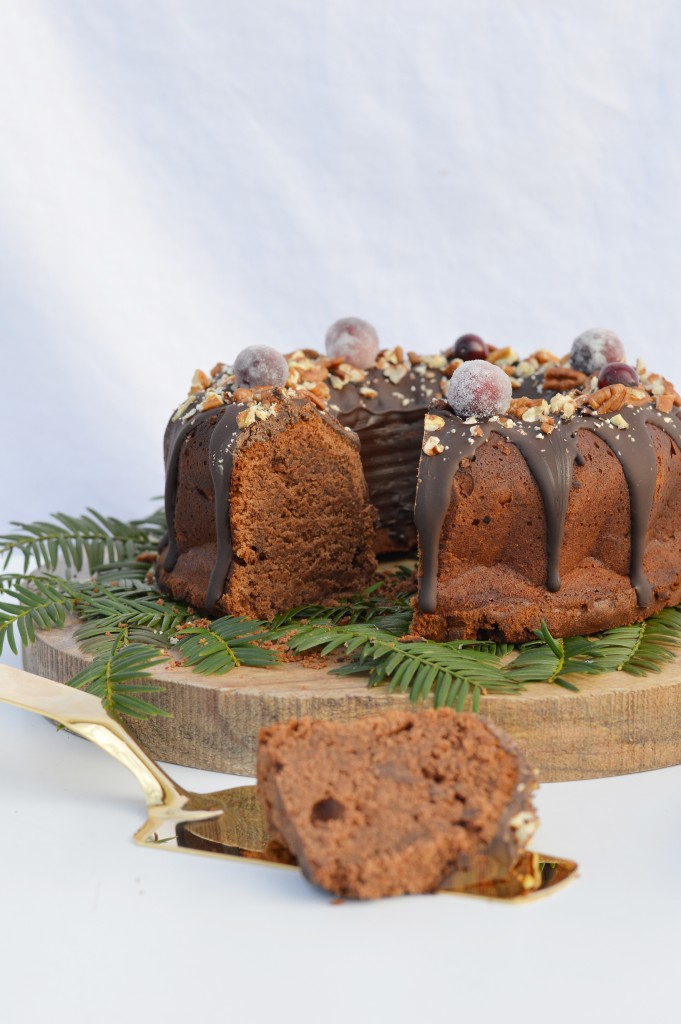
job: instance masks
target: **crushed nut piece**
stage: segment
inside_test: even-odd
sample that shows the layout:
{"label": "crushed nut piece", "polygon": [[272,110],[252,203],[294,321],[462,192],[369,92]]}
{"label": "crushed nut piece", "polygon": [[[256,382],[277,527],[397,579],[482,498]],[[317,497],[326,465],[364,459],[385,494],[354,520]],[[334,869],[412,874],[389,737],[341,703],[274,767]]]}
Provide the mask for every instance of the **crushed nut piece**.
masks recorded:
{"label": "crushed nut piece", "polygon": [[201,370],[197,369],[193,375],[190,393],[196,394],[197,393],[207,389],[211,383],[211,378]]}
{"label": "crushed nut piece", "polygon": [[422,447],[423,452],[428,456],[432,456],[440,454],[444,451],[444,446],[441,442],[439,437],[432,435],[424,440]]}
{"label": "crushed nut piece", "polygon": [[556,364],[560,363],[560,358],[550,351],[543,349],[539,349],[532,353],[529,358],[530,360],[534,359],[541,366],[549,363]]}
{"label": "crushed nut piece", "polygon": [[219,407],[224,404],[222,395],[218,394],[213,388],[207,390],[203,400],[198,407],[200,411],[206,411],[210,409]]}
{"label": "crushed nut piece", "polygon": [[550,416],[546,416],[542,418],[541,425],[541,431],[545,434],[550,434],[554,430],[555,424],[555,419]]}
{"label": "crushed nut piece", "polygon": [[535,407],[539,409],[541,414],[548,414],[549,410],[549,406],[546,400],[540,398],[534,399],[527,397],[519,397],[511,400],[508,411],[509,414],[519,419],[524,418],[523,414],[529,409]]}
{"label": "crushed nut piece", "polygon": [[238,413],[236,420],[237,425],[239,429],[245,429],[254,423],[256,419],[255,408],[254,406],[250,406]]}
{"label": "crushed nut piece", "polygon": [[628,428],[629,424],[622,416],[621,414],[617,413],[615,416],[611,417],[610,422],[615,426],[621,428]]}
{"label": "crushed nut piece", "polygon": [[409,369],[405,363],[401,363],[394,366],[390,365],[384,369],[383,373],[392,384],[399,384],[407,373]]}
{"label": "crushed nut piece", "polygon": [[488,354],[487,359],[490,362],[499,365],[514,363],[517,363],[519,359],[518,355],[511,347],[508,346],[492,351]]}
{"label": "crushed nut piece", "polygon": [[600,416],[607,415],[618,411],[624,405],[627,400],[628,394],[628,389],[625,385],[618,383],[599,389],[587,397],[587,404]]}
{"label": "crushed nut piece", "polygon": [[674,399],[672,395],[658,395],[655,401],[656,407],[661,413],[666,414],[672,411],[674,404]]}
{"label": "crushed nut piece", "polygon": [[525,409],[521,416],[522,422],[533,423],[539,422],[549,413],[549,408],[548,403],[543,399],[540,405],[535,404]]}
{"label": "crushed nut piece", "polygon": [[425,431],[430,432],[436,430],[442,430],[445,426],[445,419],[439,416],[431,413],[426,413],[424,420],[424,427]]}
{"label": "crushed nut piece", "polygon": [[359,394],[366,398],[372,399],[378,397],[378,392],[373,388],[367,385],[363,385],[363,386],[359,388]]}

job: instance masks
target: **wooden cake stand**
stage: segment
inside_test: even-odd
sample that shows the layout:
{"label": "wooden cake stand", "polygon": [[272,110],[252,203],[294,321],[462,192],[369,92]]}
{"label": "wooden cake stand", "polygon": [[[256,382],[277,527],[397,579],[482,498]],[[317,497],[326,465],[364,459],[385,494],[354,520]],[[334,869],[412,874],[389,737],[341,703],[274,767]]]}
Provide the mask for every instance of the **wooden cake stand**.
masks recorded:
{"label": "wooden cake stand", "polygon": [[[303,715],[343,721],[393,708],[414,707],[404,695],[389,695],[385,686],[368,689],[365,677],[338,677],[324,670],[286,664],[269,669],[238,668],[223,676],[205,677],[184,669],[157,667],[151,678],[166,688],[164,694],[149,696],[173,716],[141,721],[126,719],[126,726],[156,760],[240,775],[254,776],[257,738],[260,727]],[[659,768],[681,763],[681,656],[658,673],[641,678],[615,672],[582,681],[577,694],[553,685],[533,684],[521,695],[482,697],[480,711],[514,736],[542,781],[566,781],[617,775]],[[38,633],[36,643],[24,650],[24,666],[30,671],[64,683],[93,659],[81,652],[73,639],[74,625],[60,630]]]}

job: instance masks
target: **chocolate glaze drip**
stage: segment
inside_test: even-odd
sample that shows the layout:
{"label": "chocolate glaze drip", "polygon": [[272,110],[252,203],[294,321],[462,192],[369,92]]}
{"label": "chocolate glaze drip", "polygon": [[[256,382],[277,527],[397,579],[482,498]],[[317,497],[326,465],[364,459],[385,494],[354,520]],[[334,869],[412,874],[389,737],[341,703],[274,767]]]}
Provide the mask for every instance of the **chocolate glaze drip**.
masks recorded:
{"label": "chocolate glaze drip", "polygon": [[168,546],[163,565],[164,570],[170,571],[174,568],[179,554],[177,544],[175,525],[175,510],[177,491],[180,454],[185,441],[200,421],[215,415],[215,409],[209,412],[197,413],[184,423],[181,419],[176,421],[171,420],[168,426],[166,434],[166,455],[165,466],[166,470],[165,493],[165,511],[167,527],[167,533],[166,537]]}
{"label": "chocolate glaze drip", "polygon": [[206,594],[206,609],[211,614],[217,613],[217,603],[222,594],[233,556],[230,516],[230,504],[229,500],[233,465],[233,446],[238,434],[236,416],[245,406],[233,404],[226,407],[210,438],[208,462],[214,491],[216,542],[216,556]]}
{"label": "chocolate glaze drip", "polygon": [[168,547],[163,563],[164,570],[170,571],[174,568],[179,554],[175,526],[175,511],[179,473],[179,461],[183,445],[198,423],[206,419],[215,418],[217,422],[211,436],[209,448],[209,466],[215,494],[216,558],[208,587],[206,602],[208,612],[215,612],[217,601],[221,595],[232,558],[231,532],[229,518],[229,491],[232,467],[232,452],[230,447],[238,434],[236,416],[245,406],[238,404],[232,404],[216,409],[197,413],[186,422],[171,422],[168,429],[166,467],[165,504],[168,532]]}
{"label": "chocolate glaze drip", "polygon": [[631,530],[630,578],[640,607],[648,606],[654,595],[643,569],[643,558],[657,475],[657,463],[654,446],[647,425],[651,424],[664,432],[681,448],[681,422],[677,416],[667,416],[648,406],[639,408],[625,407],[622,411],[629,428],[617,428],[607,419],[578,415],[572,421],[557,424],[551,434],[545,435],[535,428],[519,422],[508,427],[492,421],[478,423],[480,436],[470,435],[470,428],[449,410],[439,407],[435,410],[450,426],[439,433],[446,452],[436,456],[422,457],[416,499],[415,519],[422,551],[422,577],[419,595],[419,608],[426,613],[435,613],[437,605],[437,577],[439,546],[442,527],[450,503],[454,476],[465,456],[472,459],[478,447],[489,440],[491,433],[496,433],[519,450],[538,485],[545,510],[547,534],[547,587],[551,592],[560,589],[559,561],[575,461],[583,464],[576,445],[577,431],[585,429],[595,433],[617,455],[629,489]]}

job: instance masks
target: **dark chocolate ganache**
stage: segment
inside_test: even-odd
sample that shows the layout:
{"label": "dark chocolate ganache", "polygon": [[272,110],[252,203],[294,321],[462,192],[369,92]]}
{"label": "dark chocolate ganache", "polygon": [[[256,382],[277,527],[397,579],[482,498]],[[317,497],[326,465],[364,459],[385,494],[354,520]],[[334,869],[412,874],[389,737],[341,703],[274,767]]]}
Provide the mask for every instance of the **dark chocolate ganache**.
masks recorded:
{"label": "dark chocolate ganache", "polygon": [[496,433],[520,452],[537,484],[545,510],[547,554],[547,590],[554,592],[560,589],[559,563],[575,462],[583,464],[575,441],[580,430],[592,431],[617,455],[627,484],[630,500],[631,549],[629,575],[640,607],[645,608],[653,599],[652,589],[643,569],[643,559],[657,476],[657,460],[649,426],[654,426],[667,435],[681,450],[681,421],[675,413],[665,415],[652,406],[624,407],[619,411],[628,426],[618,426],[606,417],[577,413],[570,421],[557,423],[551,433],[545,434],[536,425],[501,417],[467,424],[441,403],[431,411],[446,423],[436,434],[444,448],[442,454],[421,457],[416,497],[415,518],[422,555],[422,574],[419,593],[419,608],[426,613],[435,613],[437,606],[437,576],[441,530],[450,504],[454,477],[464,458],[474,460],[477,449]]}

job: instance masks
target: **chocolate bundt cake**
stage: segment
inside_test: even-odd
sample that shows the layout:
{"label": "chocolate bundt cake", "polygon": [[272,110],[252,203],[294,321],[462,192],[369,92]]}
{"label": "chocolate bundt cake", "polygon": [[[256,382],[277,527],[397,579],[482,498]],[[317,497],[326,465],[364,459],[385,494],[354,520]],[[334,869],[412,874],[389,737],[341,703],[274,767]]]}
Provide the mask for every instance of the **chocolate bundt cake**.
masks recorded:
{"label": "chocolate bundt cake", "polygon": [[304,719],[270,726],[260,732],[257,765],[258,791],[273,836],[291,850],[307,879],[338,896],[365,899],[462,887],[507,876],[538,825],[531,799],[536,777],[512,739],[478,715],[441,709],[412,712],[396,711],[343,723]]}
{"label": "chocolate bundt cake", "polygon": [[208,382],[197,377],[195,401],[177,411],[167,428],[165,442],[168,539],[159,555],[158,580],[164,592],[212,614],[228,614],[270,619],[279,611],[305,603],[318,603],[336,594],[357,592],[372,579],[376,564],[372,545],[376,512],[369,503],[355,435],[317,407],[304,393],[291,394],[281,388],[261,388],[240,394],[206,386]]}
{"label": "chocolate bundt cake", "polygon": [[642,620],[663,607],[681,604],[681,401],[671,384],[639,363],[636,370],[624,364],[621,343],[610,331],[589,331],[576,340],[569,360],[554,362],[525,378],[513,392],[502,374],[483,361],[465,362],[451,377],[447,401],[434,401],[426,417],[416,499],[416,518],[420,547],[419,588],[412,631],[430,639],[489,638],[517,642],[532,639],[543,618],[555,636],[581,635]]}

